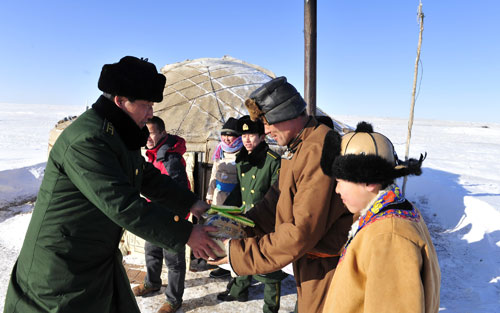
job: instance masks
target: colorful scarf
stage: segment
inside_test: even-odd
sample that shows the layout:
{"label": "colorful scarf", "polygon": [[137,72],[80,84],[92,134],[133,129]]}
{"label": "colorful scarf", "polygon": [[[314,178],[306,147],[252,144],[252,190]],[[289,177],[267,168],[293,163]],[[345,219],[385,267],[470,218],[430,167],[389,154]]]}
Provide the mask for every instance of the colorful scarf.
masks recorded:
{"label": "colorful scarf", "polygon": [[359,217],[358,221],[353,224],[353,227],[349,233],[347,241],[343,248],[339,259],[342,260],[346,253],[347,248],[356,235],[361,229],[378,220],[390,217],[397,217],[417,221],[421,218],[418,212],[412,205],[412,210],[403,210],[386,208],[389,206],[402,203],[406,201],[399,188],[396,184],[393,184],[381,192],[379,194],[376,199],[365,213]]}
{"label": "colorful scarf", "polygon": [[224,158],[224,152],[230,153],[234,153],[240,150],[243,146],[241,136],[239,136],[229,145],[222,141],[222,138],[216,148],[212,159],[215,161],[216,160],[220,160]]}

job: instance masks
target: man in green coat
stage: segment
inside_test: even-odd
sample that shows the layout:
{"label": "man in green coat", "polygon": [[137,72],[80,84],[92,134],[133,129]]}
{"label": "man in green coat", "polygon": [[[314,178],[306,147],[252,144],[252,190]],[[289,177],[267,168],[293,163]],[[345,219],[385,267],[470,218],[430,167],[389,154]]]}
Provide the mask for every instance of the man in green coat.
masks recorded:
{"label": "man in green coat", "polygon": [[[57,312],[140,313],[139,308],[131,291],[118,246],[124,228],[165,249],[183,249],[185,244],[190,245],[196,257],[216,257],[211,249],[218,246],[209,238],[207,232],[215,229],[191,224],[183,218],[190,211],[197,217],[209,207],[187,189],[178,185],[168,176],[163,174],[141,156],[140,148],[145,145],[149,134],[146,123],[153,115],[152,103],[162,101],[165,77],[158,73],[155,66],[145,60],[127,56],[116,63],[103,65],[98,85],[103,94],[91,108],[85,112],[61,134],[50,153],[37,200],[20,254],[14,266],[8,288],[4,309],[4,313]],[[153,201],[149,202],[141,197],[141,193]]]}
{"label": "man in green coat", "polygon": [[[270,149],[268,145],[265,141],[264,126],[260,120],[253,122],[247,114],[238,120],[238,130],[242,135],[242,139],[244,147],[239,153],[236,158],[237,171],[239,184],[228,197],[224,204],[237,206],[244,205],[247,211],[254,207],[255,203],[261,200],[274,183],[278,180],[281,159],[279,155]],[[280,303],[281,281],[288,275],[280,270],[269,274],[237,277],[228,284],[226,291],[218,294],[217,298],[222,301],[232,301],[237,300],[242,302],[248,300],[248,290],[251,284],[252,278],[264,283],[264,298],[263,313],[276,313],[279,311]]]}

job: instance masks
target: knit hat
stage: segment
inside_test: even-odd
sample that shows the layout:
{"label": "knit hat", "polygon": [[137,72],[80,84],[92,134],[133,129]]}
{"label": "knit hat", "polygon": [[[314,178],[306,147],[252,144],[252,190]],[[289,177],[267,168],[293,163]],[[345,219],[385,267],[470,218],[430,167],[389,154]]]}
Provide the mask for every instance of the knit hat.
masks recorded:
{"label": "knit hat", "polygon": [[307,105],[295,87],[287,82],[286,77],[278,77],[266,83],[251,93],[245,104],[252,120],[262,119],[270,125],[295,118],[301,114],[305,109]]}
{"label": "knit hat", "polygon": [[117,63],[109,64],[105,64],[102,69],[98,83],[98,88],[102,91],[109,94],[156,102],[162,101],[164,88],[166,82],[166,78],[163,74],[159,74],[154,64],[147,61],[147,59],[141,59],[131,56],[125,56]]}
{"label": "knit hat", "polygon": [[410,175],[420,175],[422,172],[421,167],[422,163],[426,156],[421,155],[419,160],[411,159],[405,162],[398,159],[392,143],[388,138],[381,134],[374,132],[371,124],[364,122],[360,122],[354,132],[350,132],[344,135],[341,140],[339,135],[333,134],[331,130],[326,136],[321,159],[321,166],[323,171],[326,175],[356,183],[381,183],[394,180],[399,177]]}
{"label": "knit hat", "polygon": [[251,120],[249,115],[245,115],[238,120],[238,131],[242,134],[250,133],[251,134],[258,134],[260,135],[264,134],[264,126],[262,122],[263,121],[258,120],[254,121]]}
{"label": "knit hat", "polygon": [[232,117],[230,117],[224,124],[221,131],[221,135],[225,135],[240,136],[240,132],[238,130],[238,120]]}

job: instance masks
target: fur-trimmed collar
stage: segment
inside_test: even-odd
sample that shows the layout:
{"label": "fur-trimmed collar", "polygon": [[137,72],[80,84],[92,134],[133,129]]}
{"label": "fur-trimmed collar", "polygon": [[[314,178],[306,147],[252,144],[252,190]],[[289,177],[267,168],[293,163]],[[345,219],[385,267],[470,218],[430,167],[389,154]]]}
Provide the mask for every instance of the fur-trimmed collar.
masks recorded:
{"label": "fur-trimmed collar", "polygon": [[141,130],[134,121],[124,111],[119,108],[110,100],[103,96],[100,96],[97,101],[93,104],[92,109],[94,109],[100,117],[112,123],[120,137],[129,150],[137,150],[145,145],[149,136],[149,131],[145,125]]}
{"label": "fur-trimmed collar", "polygon": [[255,166],[265,162],[267,152],[269,148],[268,144],[264,141],[262,141],[254,150],[252,153],[248,154],[248,151],[243,147],[237,155],[236,158],[236,162],[240,162],[245,161],[249,162],[252,166]]}

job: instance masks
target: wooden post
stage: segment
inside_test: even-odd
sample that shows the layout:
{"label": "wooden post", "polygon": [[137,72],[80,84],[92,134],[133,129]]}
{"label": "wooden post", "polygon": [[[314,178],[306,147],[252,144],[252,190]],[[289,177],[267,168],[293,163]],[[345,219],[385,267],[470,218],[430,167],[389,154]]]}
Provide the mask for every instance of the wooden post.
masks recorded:
{"label": "wooden post", "polygon": [[[424,27],[424,15],[422,11],[422,3],[420,2],[418,9],[418,20],[420,27],[419,33],[419,37],[417,49],[417,54],[415,63],[414,74],[413,86],[412,91],[412,97],[410,110],[410,114],[408,124],[408,129],[406,146],[405,151],[405,161],[408,161],[409,157],[409,153],[411,134],[414,116],[415,96],[416,92],[416,88],[418,73],[418,64],[420,60],[420,56],[422,40]],[[405,196],[405,192],[407,180],[407,176],[405,176],[403,180],[402,192]]]}
{"label": "wooden post", "polygon": [[304,80],[304,99],[307,104],[307,111],[308,115],[316,116],[316,67],[317,37],[317,0],[305,0],[304,9],[304,27],[305,47]]}

